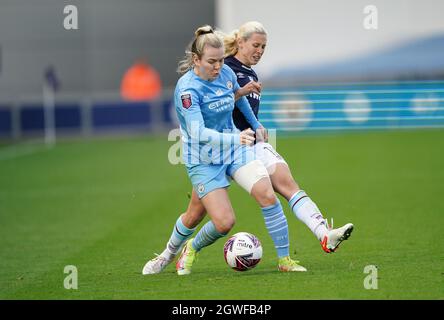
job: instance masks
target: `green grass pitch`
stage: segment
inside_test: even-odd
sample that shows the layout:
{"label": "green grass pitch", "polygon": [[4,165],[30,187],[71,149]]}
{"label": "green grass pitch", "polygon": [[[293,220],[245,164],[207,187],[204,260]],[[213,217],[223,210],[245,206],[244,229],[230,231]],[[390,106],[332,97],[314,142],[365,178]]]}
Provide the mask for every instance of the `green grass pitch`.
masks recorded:
{"label": "green grass pitch", "polygon": [[[172,230],[173,224],[188,202],[187,194],[191,188],[183,165],[170,165],[167,156],[171,144],[165,137],[114,138],[84,141],[62,141],[53,149],[43,149],[13,157],[14,152],[21,153],[22,146],[0,146],[0,299],[292,299],[444,299],[444,293],[444,131],[440,130],[399,131],[300,135],[278,139],[277,149],[287,160],[297,181],[318,205],[326,218],[334,217],[336,227],[352,221],[355,225],[354,234],[333,254],[325,254],[312,234],[291,212],[286,202],[281,198],[289,224],[291,253],[309,270],[305,273],[278,273],[274,246],[267,233],[260,209],[250,197],[235,184],[228,190],[238,219],[232,232],[247,231],[259,236],[264,248],[263,259],[255,269],[241,273],[229,269],[223,258],[224,238],[202,251],[190,276],[177,277],[173,263],[160,275],[142,276],[141,269],[154,252],[160,253]],[[64,267],[72,264],[78,269],[78,290],[64,289]],[[365,289],[366,265],[377,265],[377,289]]]}

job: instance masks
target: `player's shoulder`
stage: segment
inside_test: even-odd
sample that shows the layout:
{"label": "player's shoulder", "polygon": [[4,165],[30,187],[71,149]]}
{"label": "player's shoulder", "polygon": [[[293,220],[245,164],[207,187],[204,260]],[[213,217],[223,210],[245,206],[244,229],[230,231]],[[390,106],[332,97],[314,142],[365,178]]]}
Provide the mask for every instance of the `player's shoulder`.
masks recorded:
{"label": "player's shoulder", "polygon": [[232,72],[232,70],[228,65],[224,63],[222,67],[222,71],[225,72],[227,72],[231,74]]}
{"label": "player's shoulder", "polygon": [[225,58],[225,62],[233,71],[238,79],[248,78],[252,77],[255,80],[257,80],[257,75],[254,70],[250,67],[246,66],[233,56],[229,56]]}
{"label": "player's shoulder", "polygon": [[239,65],[241,64],[239,60],[237,59],[232,55],[230,56],[225,57],[224,62],[229,65]]}
{"label": "player's shoulder", "polygon": [[229,66],[234,72],[241,68],[241,63],[233,56],[229,56],[224,59],[224,61],[225,65]]}
{"label": "player's shoulder", "polygon": [[195,94],[197,92],[199,92],[201,84],[196,78],[193,73],[194,72],[188,71],[179,78],[176,85],[176,93],[180,94],[184,92],[187,92]]}
{"label": "player's shoulder", "polygon": [[233,70],[228,65],[224,64],[221,71],[221,75],[229,78],[234,78],[232,77],[236,78],[236,76]]}
{"label": "player's shoulder", "polygon": [[193,74],[190,69],[180,77],[177,82],[176,87],[180,88],[182,87],[191,86],[195,85],[194,76],[193,78]]}

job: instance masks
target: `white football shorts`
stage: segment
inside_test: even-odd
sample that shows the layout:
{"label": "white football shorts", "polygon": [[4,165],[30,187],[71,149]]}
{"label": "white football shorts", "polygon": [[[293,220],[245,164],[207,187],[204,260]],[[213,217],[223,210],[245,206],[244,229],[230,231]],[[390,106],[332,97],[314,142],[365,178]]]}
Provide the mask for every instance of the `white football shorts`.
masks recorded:
{"label": "white football shorts", "polygon": [[267,170],[270,175],[274,173],[275,169],[277,163],[282,163],[287,164],[283,158],[269,143],[263,142],[258,142],[253,147],[255,155],[255,158],[259,160],[263,163]]}

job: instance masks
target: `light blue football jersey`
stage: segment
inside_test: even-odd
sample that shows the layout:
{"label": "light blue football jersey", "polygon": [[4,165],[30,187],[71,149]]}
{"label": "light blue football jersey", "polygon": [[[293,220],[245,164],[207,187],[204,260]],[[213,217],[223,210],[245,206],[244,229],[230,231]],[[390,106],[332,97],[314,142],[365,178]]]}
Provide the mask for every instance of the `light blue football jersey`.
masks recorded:
{"label": "light blue football jersey", "polygon": [[[229,162],[229,156],[231,152],[240,146],[239,130],[234,125],[232,117],[235,99],[234,93],[240,88],[234,73],[228,66],[223,65],[219,75],[214,81],[206,81],[196,75],[192,69],[187,72],[179,79],[175,89],[174,98],[175,107],[180,124],[183,146],[183,157],[186,165],[207,164],[219,164]],[[237,102],[239,108],[245,115],[253,130],[257,129],[260,125],[253,113],[246,98],[242,97]]]}

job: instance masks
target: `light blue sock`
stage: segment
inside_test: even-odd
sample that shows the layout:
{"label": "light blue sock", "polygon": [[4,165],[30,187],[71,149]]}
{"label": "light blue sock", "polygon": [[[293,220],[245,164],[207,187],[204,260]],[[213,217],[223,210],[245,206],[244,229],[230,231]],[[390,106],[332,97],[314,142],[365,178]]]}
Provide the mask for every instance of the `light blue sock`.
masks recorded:
{"label": "light blue sock", "polygon": [[288,225],[287,220],[283,212],[283,209],[278,199],[274,205],[262,208],[262,212],[265,220],[266,227],[274,243],[279,258],[289,256],[289,248]]}
{"label": "light blue sock", "polygon": [[199,251],[203,248],[210,245],[216,241],[218,239],[225,236],[226,234],[219,233],[216,229],[215,226],[212,221],[209,221],[201,228],[194,239],[192,243],[193,248],[197,251]]}
{"label": "light blue sock", "polygon": [[191,237],[194,232],[196,228],[190,229],[185,226],[182,222],[181,215],[177,220],[167,245],[167,250],[170,254],[175,256],[179,251],[185,242]]}

